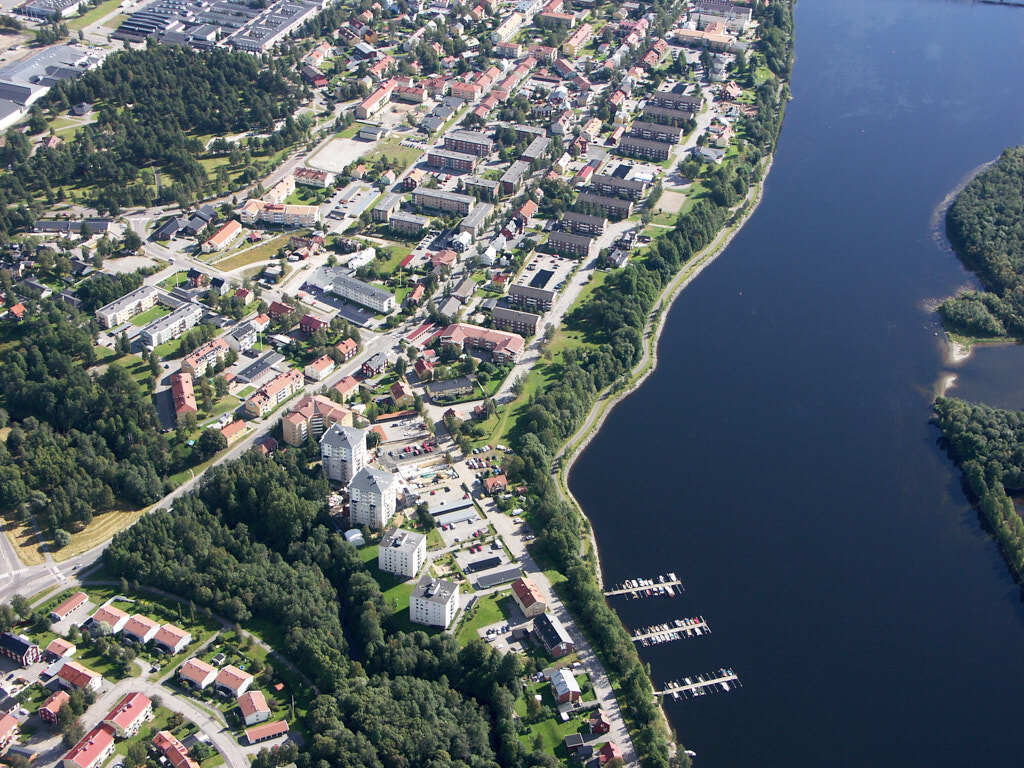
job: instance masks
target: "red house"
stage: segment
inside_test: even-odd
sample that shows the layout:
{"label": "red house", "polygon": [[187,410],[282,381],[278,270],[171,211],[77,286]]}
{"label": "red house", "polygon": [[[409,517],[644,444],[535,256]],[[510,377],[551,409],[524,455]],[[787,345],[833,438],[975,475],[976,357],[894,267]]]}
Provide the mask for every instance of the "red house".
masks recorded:
{"label": "red house", "polygon": [[276,301],[268,307],[268,313],[271,318],[276,320],[291,314],[295,311],[295,308],[286,304]]}
{"label": "red house", "polygon": [[613,742],[609,741],[604,744],[598,752],[599,757],[602,765],[614,759],[622,759],[623,755],[621,749]]}
{"label": "red house", "polygon": [[300,321],[300,329],[307,334],[311,334],[319,330],[327,330],[329,323],[310,314],[305,314]]}

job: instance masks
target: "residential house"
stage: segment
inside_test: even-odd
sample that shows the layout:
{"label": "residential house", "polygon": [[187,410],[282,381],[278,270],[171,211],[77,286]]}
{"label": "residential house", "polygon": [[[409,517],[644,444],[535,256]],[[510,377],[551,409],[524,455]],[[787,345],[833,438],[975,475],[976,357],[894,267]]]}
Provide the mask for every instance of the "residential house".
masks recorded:
{"label": "residential house", "polygon": [[253,676],[233,665],[227,665],[219,671],[214,681],[214,686],[218,693],[225,696],[229,695],[236,698],[242,695],[252,686]]}
{"label": "residential house", "polygon": [[56,661],[72,657],[76,653],[77,649],[76,645],[61,637],[56,637],[49,643],[44,651],[44,658],[50,661]]}
{"label": "residential house", "polygon": [[388,363],[386,355],[382,352],[378,352],[362,363],[361,370],[364,376],[368,378],[378,375],[386,369]]}
{"label": "residential house", "polygon": [[389,391],[392,400],[395,405],[400,408],[406,408],[412,406],[414,402],[414,394],[407,380],[402,378],[392,384]]}
{"label": "residential house", "polygon": [[237,698],[237,702],[245,726],[251,726],[268,720],[271,714],[271,710],[267,703],[265,696],[261,691],[256,690],[246,692]]}
{"label": "residential house", "polygon": [[18,737],[20,730],[19,722],[12,714],[4,712],[0,719],[0,755],[5,754],[10,747],[17,742]]}
{"label": "residential house", "polygon": [[125,625],[123,630],[125,637],[129,640],[142,644],[146,644],[152,640],[160,629],[159,623],[141,614],[134,614]]}
{"label": "residential house", "polygon": [[195,689],[199,690],[203,690],[215,681],[217,674],[216,668],[204,661],[198,658],[192,658],[185,662],[178,670],[178,676],[181,681]]}
{"label": "residential house", "polygon": [[347,338],[336,344],[335,349],[343,356],[343,361],[347,361],[356,355],[358,348],[357,342],[351,338]]}
{"label": "residential house", "polygon": [[306,365],[303,371],[305,376],[313,381],[320,382],[336,369],[336,365],[331,357],[327,355],[323,355]]}
{"label": "residential house", "polygon": [[135,735],[143,723],[152,717],[153,710],[152,701],[144,694],[140,692],[130,692],[107,714],[102,723],[113,730],[115,737],[125,739]]}
{"label": "residential house", "polygon": [[50,695],[37,711],[37,713],[44,722],[54,725],[57,721],[59,711],[70,699],[69,693],[61,689]]}
{"label": "residential house", "polygon": [[0,635],[0,653],[16,662],[22,666],[28,666],[39,661],[41,657],[40,647],[23,635],[16,635],[10,632],[5,632]]}
{"label": "residential house", "polygon": [[171,376],[171,387],[172,405],[174,410],[176,422],[180,424],[188,415],[198,413],[198,408],[194,393],[192,376],[186,372],[177,372]]}
{"label": "residential house", "polygon": [[545,613],[547,609],[547,604],[541,593],[532,580],[525,576],[517,579],[511,584],[513,599],[526,617],[531,618]]}
{"label": "residential house", "polygon": [[563,667],[556,670],[551,676],[551,680],[553,696],[556,702],[560,704],[575,702],[580,700],[582,693],[579,684],[575,677],[569,669]]}
{"label": "residential house", "polygon": [[129,615],[124,611],[112,605],[106,605],[100,607],[90,618],[88,625],[98,627],[105,624],[109,629],[110,634],[116,634],[122,631],[129,620]]}
{"label": "residential house", "polygon": [[186,648],[191,641],[192,637],[190,633],[170,623],[161,626],[154,636],[153,640],[157,649],[167,654],[172,655],[179,653]]}
{"label": "residential house", "polygon": [[267,312],[269,316],[272,320],[278,320],[284,317],[287,317],[295,312],[295,308],[279,301],[274,301],[269,306]]}
{"label": "residential house", "polygon": [[58,684],[67,689],[76,689],[98,692],[102,684],[102,677],[99,673],[95,672],[72,660],[68,660],[61,667],[56,675]]}
{"label": "residential house", "polygon": [[623,760],[623,755],[621,750],[615,742],[608,741],[598,751],[598,755],[602,765],[603,765],[613,760]]}
{"label": "residential house", "polygon": [[164,730],[157,733],[152,741],[153,745],[162,755],[173,768],[199,768],[199,764],[191,758],[188,751],[182,743],[168,731]]}
{"label": "residential house", "polygon": [[547,652],[555,658],[559,658],[575,651],[575,643],[559,619],[551,614],[545,613],[536,617],[533,626],[534,635],[538,638]]}
{"label": "residential house", "polygon": [[358,380],[351,376],[346,376],[331,388],[340,394],[343,402],[347,402],[350,397],[358,390],[359,384]]}
{"label": "residential house", "polygon": [[87,733],[62,759],[62,768],[96,768],[102,765],[113,752],[114,748],[114,731],[106,725],[100,724]]}

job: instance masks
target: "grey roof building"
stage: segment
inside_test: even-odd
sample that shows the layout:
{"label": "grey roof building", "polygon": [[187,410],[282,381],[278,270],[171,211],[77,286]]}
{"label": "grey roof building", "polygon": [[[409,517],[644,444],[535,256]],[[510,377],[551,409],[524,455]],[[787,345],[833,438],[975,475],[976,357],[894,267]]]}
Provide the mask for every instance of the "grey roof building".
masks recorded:
{"label": "grey roof building", "polygon": [[359,526],[364,525],[377,530],[384,528],[395,513],[397,498],[398,476],[392,473],[364,466],[355,474],[349,486],[350,506],[350,523]]}
{"label": "grey roof building", "polygon": [[454,618],[458,607],[458,585],[452,581],[434,579],[426,573],[417,584],[410,596],[410,620],[415,623],[447,628]]}
{"label": "grey roof building", "polygon": [[326,477],[330,481],[347,485],[366,465],[367,454],[366,441],[366,430],[341,425],[336,423],[326,430],[320,440],[321,456]]}

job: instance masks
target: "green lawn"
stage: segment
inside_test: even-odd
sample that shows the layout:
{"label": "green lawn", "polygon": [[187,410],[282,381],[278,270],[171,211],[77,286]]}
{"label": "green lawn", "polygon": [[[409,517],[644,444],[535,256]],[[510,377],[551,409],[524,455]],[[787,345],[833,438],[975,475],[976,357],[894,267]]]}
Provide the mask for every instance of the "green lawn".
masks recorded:
{"label": "green lawn", "polygon": [[357,121],[335,134],[336,138],[340,138],[347,139],[354,138],[359,131],[363,126]]}
{"label": "green lawn", "polygon": [[259,262],[268,260],[274,257],[280,248],[284,247],[292,236],[304,236],[305,231],[283,234],[269,239],[257,245],[243,249],[218,261],[210,262],[222,272],[229,272]]}
{"label": "green lawn", "polygon": [[390,623],[394,629],[408,631],[421,630],[431,633],[439,632],[441,628],[415,625],[409,620],[409,604],[411,593],[415,585],[414,580],[405,580],[391,574],[380,571],[377,566],[378,547],[374,545],[367,545],[358,551],[369,572],[378,583],[382,591],[385,603],[388,609],[385,616],[390,618]]}
{"label": "green lawn", "polygon": [[121,4],[123,0],[106,0],[106,1],[88,11],[82,15],[72,19],[67,22],[68,27],[72,30],[81,30],[118,8]]}
{"label": "green lawn", "polygon": [[[525,726],[519,734],[519,740],[531,751],[536,743],[544,753],[552,754],[567,765],[569,757],[564,745],[564,737],[571,734],[585,732],[588,713],[572,717],[566,722],[562,722],[556,715]],[[524,722],[527,717],[526,696],[541,695],[541,704],[557,712],[557,708],[552,695],[550,683],[544,681],[539,683],[531,683],[515,703],[516,712]]]}
{"label": "green lawn", "polygon": [[400,146],[400,140],[386,139],[379,142],[376,149],[365,158],[364,162],[369,165],[376,161],[379,157],[383,157],[392,163],[400,165],[402,170],[418,160],[424,151],[417,148]]}
{"label": "green lawn", "polygon": [[131,319],[131,323],[137,327],[141,327],[158,318],[169,314],[170,310],[163,306],[158,304],[145,311],[140,313]]}
{"label": "green lawn", "polygon": [[512,601],[511,591],[489,594],[478,599],[465,618],[457,636],[458,645],[462,646],[479,637],[478,630],[503,620],[508,616],[502,607],[504,603]]}
{"label": "green lawn", "polygon": [[180,271],[171,275],[162,281],[160,284],[164,289],[169,291],[181,284],[187,282],[187,271]]}

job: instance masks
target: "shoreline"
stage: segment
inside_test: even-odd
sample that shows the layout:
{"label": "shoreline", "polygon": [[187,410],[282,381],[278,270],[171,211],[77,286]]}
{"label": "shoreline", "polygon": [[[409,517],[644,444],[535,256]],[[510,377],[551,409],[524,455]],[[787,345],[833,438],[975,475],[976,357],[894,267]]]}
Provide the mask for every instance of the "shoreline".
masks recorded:
{"label": "shoreline", "polygon": [[[672,305],[685,288],[724,251],[757,209],[764,195],[764,188],[774,163],[774,154],[769,158],[762,178],[743,201],[749,207],[739,220],[721,230],[712,242],[693,258],[663,289],[650,315],[644,330],[644,355],[633,368],[628,385],[614,395],[607,389],[599,395],[580,427],[566,442],[556,458],[561,464],[556,478],[560,493],[580,514],[586,523],[589,548],[595,558],[597,583],[603,588],[604,584],[599,551],[593,527],[582,506],[569,488],[568,476],[576,460],[599,432],[609,414],[617,405],[636,391],[657,368],[658,360],[657,347]],[[668,724],[662,709],[662,718]]]}

